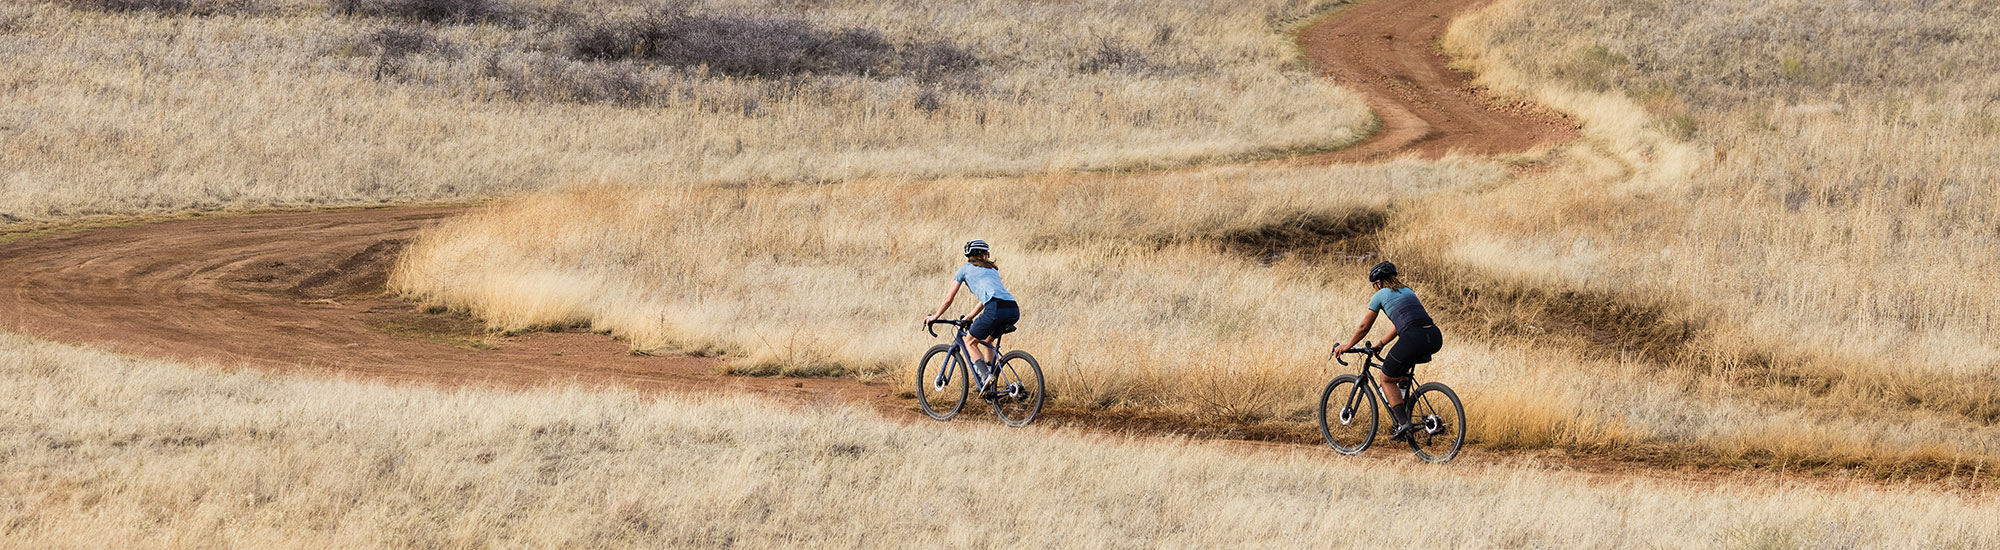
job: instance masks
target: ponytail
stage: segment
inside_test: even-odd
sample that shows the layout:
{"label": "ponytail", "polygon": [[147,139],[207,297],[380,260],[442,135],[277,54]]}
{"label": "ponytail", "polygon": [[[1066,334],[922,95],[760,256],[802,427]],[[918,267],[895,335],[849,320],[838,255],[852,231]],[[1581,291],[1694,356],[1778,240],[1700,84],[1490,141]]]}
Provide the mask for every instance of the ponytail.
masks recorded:
{"label": "ponytail", "polygon": [[982,253],[975,256],[968,256],[967,261],[974,266],[984,268],[997,270],[997,264],[991,260],[990,254]]}

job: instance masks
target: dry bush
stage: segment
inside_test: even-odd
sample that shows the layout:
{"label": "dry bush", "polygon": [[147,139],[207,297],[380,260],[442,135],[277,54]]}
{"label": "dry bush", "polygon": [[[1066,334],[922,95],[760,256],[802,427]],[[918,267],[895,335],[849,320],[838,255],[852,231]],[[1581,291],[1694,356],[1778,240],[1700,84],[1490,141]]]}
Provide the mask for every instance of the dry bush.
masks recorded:
{"label": "dry bush", "polygon": [[822,30],[801,19],[653,11],[640,16],[583,22],[573,29],[566,45],[570,55],[589,60],[635,60],[688,69],[703,68],[712,73],[734,77],[777,78],[817,74],[889,76],[905,73],[935,79],[976,69],[980,62],[976,55],[963,47],[941,40],[898,47],[877,30],[853,27],[836,31]]}
{"label": "dry bush", "polygon": [[[2000,543],[2000,513],[1988,499],[1920,488],[1874,489],[1759,482],[1723,491],[1676,483],[1616,482],[1513,466],[1438,468],[1394,462],[1354,462],[1317,449],[1258,453],[1191,444],[892,422],[849,409],[798,410],[744,399],[664,399],[563,389],[514,392],[414,388],[197,369],[0,336],[0,452],[9,465],[0,471],[0,531],[11,544],[40,548],[539,547],[898,546],[917,538],[970,546],[998,540],[1028,546],[1255,546],[1280,542],[1398,545],[1412,535],[1450,547],[1857,546],[1876,548],[1989,547]],[[1413,508],[1424,512],[1379,514],[1368,529],[1355,529],[1355,513]]]}
{"label": "dry bush", "polygon": [[[94,214],[475,199],[579,179],[608,178],[648,186],[707,182],[830,181],[876,177],[926,178],[1171,165],[1326,148],[1358,138],[1370,118],[1358,99],[1305,71],[1281,23],[1330,3],[1260,0],[1212,6],[1204,2],[1018,4],[1010,1],[804,3],[782,1],[686,3],[676,12],[637,2],[568,3],[356,0],[355,16],[330,16],[325,3],[273,1],[251,3],[267,17],[224,17],[84,13],[51,5],[0,5],[0,19],[23,31],[0,33],[7,62],[0,70],[0,219],[44,220]],[[1143,74],[1079,72],[1076,68],[1107,36],[1142,51],[1152,70]],[[374,48],[383,27],[423,33],[448,49]],[[643,48],[643,55],[614,56],[627,48]]]}
{"label": "dry bush", "polygon": [[392,17],[432,23],[466,23],[503,21],[514,16],[516,12],[506,0],[328,0],[328,11],[336,15],[353,16]]}

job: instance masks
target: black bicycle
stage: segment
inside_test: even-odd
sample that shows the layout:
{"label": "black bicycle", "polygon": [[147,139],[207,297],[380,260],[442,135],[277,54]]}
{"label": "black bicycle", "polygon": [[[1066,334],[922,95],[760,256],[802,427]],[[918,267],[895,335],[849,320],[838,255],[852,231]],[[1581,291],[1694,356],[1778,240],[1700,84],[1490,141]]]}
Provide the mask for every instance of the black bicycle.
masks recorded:
{"label": "black bicycle", "polygon": [[[1002,422],[1011,427],[1023,427],[1032,422],[1042,409],[1046,395],[1044,381],[1038,361],[1025,351],[1016,350],[999,354],[999,335],[991,344],[985,344],[998,358],[999,368],[990,381],[982,378],[986,373],[975,373],[964,342],[971,322],[961,318],[956,320],[935,320],[926,324],[926,330],[934,337],[938,336],[933,327],[939,323],[959,327],[950,345],[935,345],[924,354],[918,366],[916,381],[919,404],[927,415],[939,421],[949,421],[963,409],[975,385],[979,387],[981,398],[991,403]],[[1000,336],[1013,332],[1016,327],[1009,326],[998,331]]]}
{"label": "black bicycle", "polygon": [[[1364,355],[1359,374],[1343,374],[1332,379],[1323,390],[1319,403],[1318,418],[1323,435],[1334,450],[1345,455],[1356,455],[1368,448],[1383,429],[1379,421],[1379,410],[1389,406],[1370,371],[1378,365],[1380,348],[1365,342],[1363,347],[1350,350],[1346,353]],[[1416,382],[1413,376],[1397,383],[1411,407],[1413,428],[1408,435],[1408,443],[1418,458],[1428,463],[1442,463],[1454,459],[1464,444],[1466,429],[1464,408],[1454,391],[1443,383],[1431,382],[1416,386],[1413,393],[1410,388]],[[1347,362],[1335,355],[1335,360],[1345,367]]]}

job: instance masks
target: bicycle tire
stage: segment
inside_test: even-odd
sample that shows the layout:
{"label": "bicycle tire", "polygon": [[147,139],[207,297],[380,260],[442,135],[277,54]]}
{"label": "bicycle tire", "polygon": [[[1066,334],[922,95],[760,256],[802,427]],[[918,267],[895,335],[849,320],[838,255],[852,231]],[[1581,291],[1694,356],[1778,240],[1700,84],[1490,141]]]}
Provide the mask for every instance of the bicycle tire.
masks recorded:
{"label": "bicycle tire", "polygon": [[1013,384],[1020,384],[1019,391],[998,396],[992,402],[996,413],[1005,425],[1016,428],[1027,426],[1038,416],[1046,401],[1046,391],[1044,379],[1038,361],[1025,351],[1015,350],[1005,354],[1000,358],[1001,367],[994,383],[994,388],[1008,388]]}
{"label": "bicycle tire", "polygon": [[1416,425],[1410,433],[1409,444],[1419,459],[1427,463],[1438,464],[1450,461],[1462,450],[1466,434],[1466,419],[1461,401],[1452,389],[1442,383],[1430,382],[1419,386],[1409,398],[1412,408],[1412,420]]}
{"label": "bicycle tire", "polygon": [[[971,374],[965,361],[952,355],[950,345],[939,344],[932,347],[922,356],[917,369],[915,384],[919,405],[928,416],[939,421],[948,421],[961,412],[969,395],[969,382]],[[939,369],[955,369],[959,372],[945,372],[946,385],[940,387],[935,384]]]}
{"label": "bicycle tire", "polygon": [[[1379,407],[1368,385],[1355,375],[1348,374],[1334,377],[1322,391],[1317,414],[1321,431],[1327,442],[1336,452],[1345,455],[1356,455],[1367,449],[1372,443],[1379,428]],[[1351,408],[1347,405],[1351,400],[1360,402]],[[1332,401],[1337,394],[1339,401]]]}

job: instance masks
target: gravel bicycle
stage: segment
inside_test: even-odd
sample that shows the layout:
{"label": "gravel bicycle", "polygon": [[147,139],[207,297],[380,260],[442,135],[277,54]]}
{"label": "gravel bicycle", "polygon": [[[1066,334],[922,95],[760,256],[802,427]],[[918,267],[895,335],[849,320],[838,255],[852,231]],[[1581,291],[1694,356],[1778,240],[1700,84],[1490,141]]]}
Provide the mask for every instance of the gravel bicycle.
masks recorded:
{"label": "gravel bicycle", "polygon": [[926,324],[926,330],[934,337],[939,336],[933,326],[940,324],[957,326],[956,336],[949,345],[941,344],[930,347],[919,362],[916,379],[918,401],[924,412],[932,418],[941,421],[951,420],[963,409],[975,384],[981,398],[991,403],[1002,422],[1011,427],[1023,427],[1032,422],[1042,409],[1046,395],[1044,381],[1038,361],[1025,351],[1016,350],[1000,354],[999,349],[1000,336],[1013,332],[1016,327],[1010,326],[1001,329],[990,344],[983,343],[998,359],[999,368],[989,381],[984,373],[975,373],[965,344],[970,321],[962,317],[955,320],[934,320]]}
{"label": "gravel bicycle", "polygon": [[[1331,447],[1342,455],[1357,455],[1369,447],[1383,427],[1379,421],[1379,410],[1389,406],[1376,379],[1368,372],[1377,366],[1382,349],[1365,342],[1363,347],[1349,350],[1346,354],[1363,354],[1360,373],[1338,375],[1328,383],[1320,397],[1318,419],[1322,433]],[[1431,382],[1416,386],[1414,376],[1395,383],[1412,406],[1411,422],[1415,425],[1406,438],[1418,458],[1428,463],[1443,463],[1451,460],[1462,450],[1466,429],[1464,409],[1460,400],[1452,389],[1442,383]],[[1333,356],[1343,367],[1349,364],[1343,358]]]}

